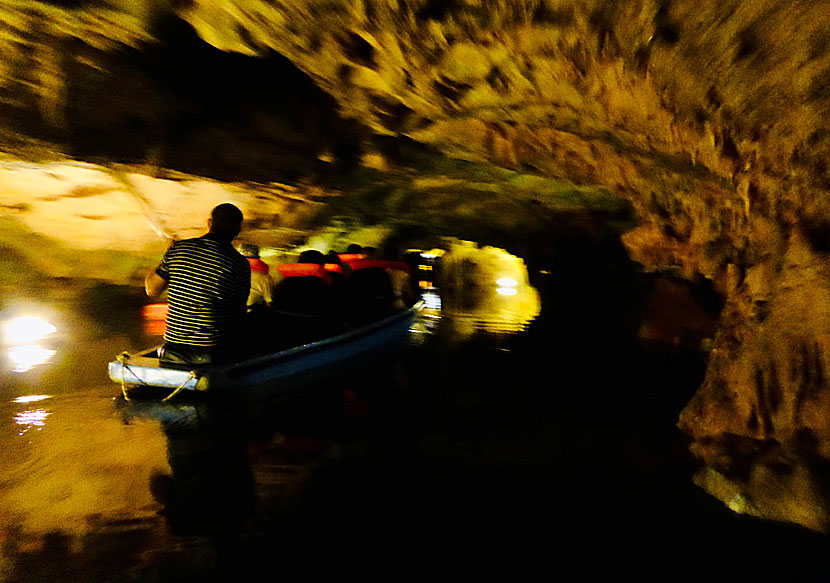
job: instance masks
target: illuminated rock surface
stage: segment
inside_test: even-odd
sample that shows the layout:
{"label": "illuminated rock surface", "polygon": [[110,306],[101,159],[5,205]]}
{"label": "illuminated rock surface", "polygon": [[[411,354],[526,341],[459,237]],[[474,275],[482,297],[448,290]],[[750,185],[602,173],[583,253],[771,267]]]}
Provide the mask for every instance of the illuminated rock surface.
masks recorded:
{"label": "illuminated rock surface", "polygon": [[[15,257],[50,274],[66,274],[72,249],[105,248],[125,255],[91,264],[121,281],[141,271],[147,256],[164,249],[158,226],[182,236],[202,229],[204,211],[219,199],[237,201],[254,221],[252,237],[265,245],[291,245],[342,214],[362,225],[394,220],[395,228],[462,237],[508,248],[514,239],[545,241],[548,230],[587,211],[625,222],[629,203],[639,225],[622,236],[631,257],[649,269],[672,268],[690,280],[707,279],[726,300],[704,385],[680,416],[680,427],[695,439],[694,451],[719,472],[736,472],[726,451],[735,440],[757,450],[830,458],[830,337],[828,129],[830,42],[827,26],[828,3],[646,2],[633,3],[524,1],[255,1],[40,2],[9,0],[0,7],[0,141],[9,158],[0,170],[3,246]],[[802,518],[796,520],[819,530],[827,519]],[[67,156],[100,166],[64,163]]]}

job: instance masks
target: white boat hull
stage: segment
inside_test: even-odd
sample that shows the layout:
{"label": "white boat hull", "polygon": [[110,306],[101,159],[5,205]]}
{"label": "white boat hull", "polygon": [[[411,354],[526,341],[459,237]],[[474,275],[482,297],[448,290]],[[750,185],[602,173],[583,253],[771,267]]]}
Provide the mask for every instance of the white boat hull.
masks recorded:
{"label": "white boat hull", "polygon": [[361,355],[392,345],[405,338],[414,319],[423,308],[423,302],[419,302],[410,309],[385,318],[361,328],[315,342],[224,366],[190,370],[163,366],[156,357],[158,346],[147,350],[138,355],[123,354],[116,360],[108,362],[109,379],[121,384],[123,388],[142,387],[154,387],[178,391],[197,392],[235,387],[246,389],[272,384],[280,380],[306,376],[344,364]]}

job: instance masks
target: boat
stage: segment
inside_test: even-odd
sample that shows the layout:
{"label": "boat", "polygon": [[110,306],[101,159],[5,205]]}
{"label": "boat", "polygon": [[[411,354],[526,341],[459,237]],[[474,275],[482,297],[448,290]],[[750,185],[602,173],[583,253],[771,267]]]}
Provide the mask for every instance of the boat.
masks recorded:
{"label": "boat", "polygon": [[129,399],[132,393],[146,389],[158,395],[160,389],[168,394],[161,400],[168,400],[181,393],[192,395],[222,391],[239,390],[249,394],[265,390],[269,394],[294,388],[303,381],[318,378],[322,374],[335,372],[363,357],[394,347],[406,338],[411,326],[424,307],[424,301],[420,300],[411,307],[349,331],[316,341],[225,365],[191,368],[186,365],[161,363],[158,357],[159,345],[134,354],[122,353],[107,365],[110,379],[120,384],[124,398]]}

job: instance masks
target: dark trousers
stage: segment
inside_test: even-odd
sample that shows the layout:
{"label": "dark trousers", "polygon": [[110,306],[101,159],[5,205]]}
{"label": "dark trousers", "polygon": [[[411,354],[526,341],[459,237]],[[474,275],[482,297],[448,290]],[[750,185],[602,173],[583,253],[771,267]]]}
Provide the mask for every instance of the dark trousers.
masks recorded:
{"label": "dark trousers", "polygon": [[222,347],[210,347],[192,346],[169,342],[165,342],[159,352],[159,359],[163,362],[175,364],[204,366],[226,362],[230,360],[229,349]]}

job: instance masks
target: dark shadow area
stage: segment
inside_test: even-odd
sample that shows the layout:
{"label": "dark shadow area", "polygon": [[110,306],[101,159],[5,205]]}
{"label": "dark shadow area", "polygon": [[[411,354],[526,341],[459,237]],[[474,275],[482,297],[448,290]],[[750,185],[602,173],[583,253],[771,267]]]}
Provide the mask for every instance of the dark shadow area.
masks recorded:
{"label": "dark shadow area", "polygon": [[[543,301],[543,312],[526,333],[508,338],[482,332],[462,344],[438,337],[405,355],[384,381],[365,376],[343,382],[352,389],[352,402],[342,410],[347,424],[332,436],[341,454],[315,460],[317,464],[291,511],[280,515],[253,544],[263,553],[276,542],[287,551],[285,566],[295,568],[313,564],[318,552],[334,558],[372,556],[372,566],[412,564],[480,572],[499,566],[516,575],[546,567],[567,570],[579,567],[583,575],[627,575],[652,580],[698,574],[773,576],[779,569],[800,580],[820,580],[827,538],[798,527],[738,515],[694,485],[691,478],[697,465],[676,425],[678,414],[702,381],[707,357],[693,341],[666,345],[644,344],[636,337],[659,279],[673,279],[662,274],[644,274],[628,258],[615,233],[583,225],[551,233],[550,252],[526,258]],[[715,319],[722,303],[706,282],[686,284],[688,294]],[[766,557],[762,562],[746,561],[757,552]]]}
{"label": "dark shadow area", "polygon": [[[335,101],[286,58],[272,51],[260,58],[219,50],[203,41],[187,22],[171,14],[164,14],[149,32],[154,38],[139,50],[127,47],[107,53],[76,38],[62,39],[59,66],[64,79],[61,113],[47,123],[30,88],[22,85],[12,88],[0,111],[10,128],[21,134],[52,142],[72,156],[83,160],[142,164],[229,181],[292,181],[305,176],[322,180],[347,174],[358,165],[365,130],[359,123],[341,118]],[[333,163],[318,159],[323,152],[333,157]]]}

